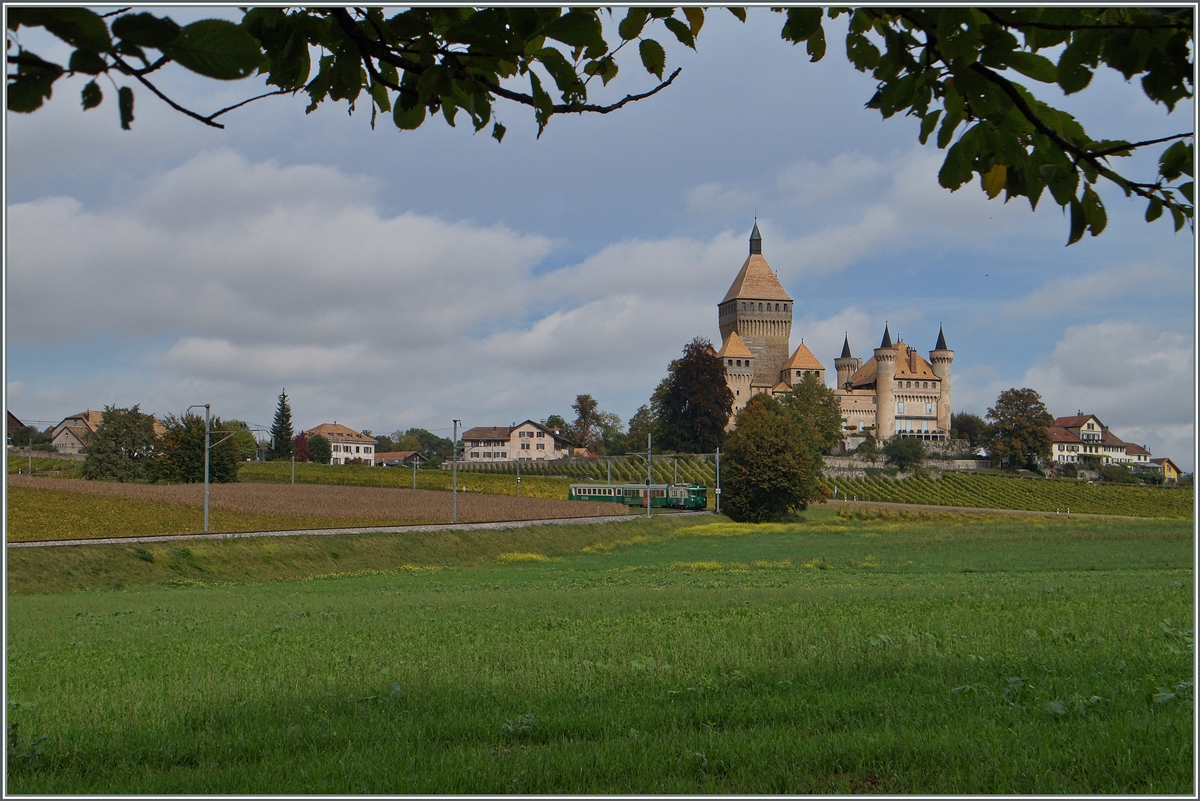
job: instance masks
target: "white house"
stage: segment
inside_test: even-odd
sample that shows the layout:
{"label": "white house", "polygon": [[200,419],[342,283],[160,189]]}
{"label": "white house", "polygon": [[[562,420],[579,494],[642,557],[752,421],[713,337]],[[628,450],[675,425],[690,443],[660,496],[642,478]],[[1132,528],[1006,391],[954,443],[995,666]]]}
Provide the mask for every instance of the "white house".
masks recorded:
{"label": "white house", "polygon": [[331,464],[343,464],[358,459],[369,465],[374,465],[376,440],[362,433],[336,423],[322,424],[302,432],[307,438],[319,434],[328,439],[331,445]]}
{"label": "white house", "polygon": [[575,444],[546,426],[532,420],[527,420],[518,425],[507,427],[475,427],[463,432],[463,461],[472,462],[528,461],[552,460],[571,456]]}

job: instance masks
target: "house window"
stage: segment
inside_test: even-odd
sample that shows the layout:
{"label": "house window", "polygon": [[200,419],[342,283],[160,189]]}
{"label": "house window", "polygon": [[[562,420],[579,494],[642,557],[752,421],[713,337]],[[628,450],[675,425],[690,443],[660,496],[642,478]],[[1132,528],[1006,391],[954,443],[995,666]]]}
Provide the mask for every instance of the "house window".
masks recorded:
{"label": "house window", "polygon": [[544,438],[544,432],[542,431],[538,431],[536,435],[538,439],[539,438]]}
{"label": "house window", "polygon": [[355,446],[355,453],[361,453],[360,446]]}
{"label": "house window", "polygon": [[897,413],[905,413],[905,402],[897,402]]}
{"label": "house window", "polygon": [[544,443],[538,443],[537,446],[537,450],[543,450],[546,448],[545,447]]}
{"label": "house window", "polygon": [[528,443],[521,443],[520,445],[520,449],[523,450],[529,450],[530,448],[530,444]]}

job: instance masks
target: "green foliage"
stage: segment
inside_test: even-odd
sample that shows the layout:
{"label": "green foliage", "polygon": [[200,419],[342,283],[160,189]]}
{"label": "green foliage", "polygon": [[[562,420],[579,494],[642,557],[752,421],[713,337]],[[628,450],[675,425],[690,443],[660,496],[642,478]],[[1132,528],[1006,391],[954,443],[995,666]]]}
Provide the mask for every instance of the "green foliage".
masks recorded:
{"label": "green foliage", "polygon": [[922,442],[916,438],[895,436],[882,449],[886,464],[893,466],[902,471],[909,471],[919,467],[928,456]]}
{"label": "green foliage", "polygon": [[313,434],[307,438],[308,461],[320,465],[328,465],[332,457],[332,447],[330,442],[327,438],[320,434]]}
{"label": "green foliage", "polygon": [[[152,480],[173,483],[195,483],[204,481],[206,431],[204,418],[196,413],[188,412],[179,417],[168,415],[163,422],[166,431],[159,437],[155,456],[147,476]],[[236,481],[240,462],[232,438],[225,431],[226,427],[220,418],[212,418],[209,439],[209,481],[213,483],[226,483]]]}
{"label": "green foliage", "polygon": [[866,459],[874,464],[879,455],[877,441],[873,435],[867,434],[863,441],[856,447],[854,453]]}
{"label": "green foliage", "polygon": [[586,448],[589,452],[595,454],[598,450],[603,434],[601,426],[600,412],[597,401],[590,395],[584,394],[577,396],[572,408],[576,414],[575,422],[570,426],[570,437],[580,446]]}
{"label": "green foliage", "polygon": [[671,362],[667,375],[656,394],[658,402],[659,450],[683,453],[711,453],[723,444],[734,397],[726,382],[724,368],[709,340],[698,336],[685,346],[682,357]]}
{"label": "green foliage", "polygon": [[99,425],[96,430],[86,437],[86,457],[80,472],[83,478],[93,480],[114,480],[120,482],[142,479],[147,476],[150,464],[154,457],[156,437],[152,417],[141,412],[138,405],[128,408],[106,406]]}
{"label": "green foliage", "polygon": [[403,438],[398,442],[397,450],[415,450],[420,452],[429,460],[428,467],[437,467],[445,460],[451,457],[453,444],[450,438],[440,437],[422,428],[410,428],[404,433]]}
{"label": "green foliage", "polygon": [[1116,484],[1129,484],[1140,483],[1139,480],[1129,468],[1122,465],[1109,465],[1099,468],[1100,476],[1106,481]]}
{"label": "green foliage", "polygon": [[10,442],[13,446],[27,448],[32,447],[45,446],[51,444],[51,437],[47,434],[31,426],[22,426],[15,429],[10,436]]}
{"label": "green foliage", "polygon": [[661,434],[659,427],[658,420],[655,416],[650,405],[642,405],[630,419],[626,439],[626,452],[644,452],[649,437],[661,441]]}
{"label": "green foliage", "polygon": [[1001,464],[1008,463],[1034,468],[1051,458],[1052,445],[1048,429],[1054,422],[1037,392],[1028,388],[1018,389],[1014,388],[1001,392],[994,407],[988,409],[987,418],[991,423],[986,430],[984,443],[988,448],[993,462]]}
{"label": "green foliage", "polygon": [[292,452],[294,435],[292,424],[292,414],[288,398],[285,390],[281,390],[271,430],[271,446],[267,457],[273,459],[285,459],[291,456]]}
{"label": "green foliage", "polygon": [[258,443],[256,438],[246,422],[238,420],[225,420],[220,427],[224,432],[235,432],[230,440],[235,456],[239,461],[252,458],[257,454]]}
{"label": "green foliage", "polygon": [[817,441],[812,429],[803,425],[776,400],[768,395],[757,395],[739,412],[736,427],[726,441],[722,466],[722,510],[736,521],[761,522],[783,519],[791,512],[804,510],[810,500],[819,496],[818,472],[814,470]]}
{"label": "green foliage", "polygon": [[977,448],[984,444],[987,427],[987,422],[976,414],[965,412],[958,412],[951,415],[951,436],[955,439],[966,439],[971,448]]}
{"label": "green foliage", "polygon": [[802,377],[801,381],[793,385],[790,391],[784,394],[779,398],[783,406],[812,429],[818,451],[818,457],[822,454],[832,454],[843,437],[842,428],[844,422],[839,401],[833,390],[826,386],[823,381],[814,374],[810,373]]}
{"label": "green foliage", "polygon": [[[705,18],[701,8],[630,8],[606,39],[603,19],[612,10],[548,7],[465,8],[429,6],[400,10],[379,8],[259,7],[245,9],[241,22],[202,20],[181,26],[168,18],[125,8],[102,17],[89,9],[66,7],[14,7],[8,15],[9,30],[39,26],[73,48],[65,69],[23,48],[15,36],[9,58],[7,109],[32,113],[51,96],[54,83],[66,73],[129,76],[152,88],[153,73],[173,63],[202,76],[229,81],[260,73],[276,93],[305,94],[310,112],[326,101],[369,105],[372,127],[381,113],[402,130],[413,130],[439,115],[453,127],[461,110],[478,133],[492,123],[491,136],[501,141],[506,127],[492,119],[498,97],[530,107],[541,134],[552,115],[583,112],[608,113],[669,86],[678,70],[651,91],[601,106],[589,102],[588,85],[597,76],[605,86],[619,73],[614,54],[635,41],[642,66],[661,80],[667,69],[666,51],[650,33],[655,29],[694,49]],[[938,181],[955,192],[977,176],[988,198],[1027,198],[1033,208],[1047,191],[1069,216],[1069,244],[1104,231],[1108,216],[1095,188],[1102,179],[1147,202],[1146,219],[1152,222],[1168,210],[1176,232],[1193,218],[1193,132],[1189,129],[1141,141],[1093,139],[1073,116],[1037,98],[1030,87],[1048,87],[1070,94],[1085,90],[1098,68],[1113,69],[1169,112],[1193,94],[1193,7],[1112,7],[943,8],[784,8],[783,40],[804,45],[811,61],[821,60],[827,49],[823,18],[849,17],[844,50],[850,63],[876,80],[876,92],[866,104],[888,118],[901,113],[920,119],[919,140],[947,151]],[[1116,171],[1110,162],[1148,148],[1159,148],[1157,176],[1139,181]],[[122,128],[133,122],[133,90],[124,85],[117,90]],[[95,108],[104,100],[98,84],[91,80],[81,92],[83,109]],[[209,125],[235,106],[204,116],[169,100],[176,109]],[[744,21],[744,9],[729,10]]]}

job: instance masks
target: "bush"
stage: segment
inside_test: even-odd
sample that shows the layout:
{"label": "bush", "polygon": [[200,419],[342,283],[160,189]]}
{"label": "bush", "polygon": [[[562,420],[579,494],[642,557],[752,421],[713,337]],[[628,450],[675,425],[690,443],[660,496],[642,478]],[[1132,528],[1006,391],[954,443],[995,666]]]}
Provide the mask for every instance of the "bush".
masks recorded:
{"label": "bush", "polygon": [[810,426],[804,426],[772,397],[761,395],[753,397],[737,417],[737,427],[727,440],[722,467],[723,509],[734,521],[763,522],[782,519],[791,511],[803,511],[810,500],[820,494],[819,474],[814,470],[819,444]]}
{"label": "bush", "polygon": [[330,441],[322,435],[318,434],[314,434],[307,439],[309,461],[318,464],[329,465],[332,455],[332,449]]}
{"label": "bush", "polygon": [[887,464],[893,466],[902,471],[907,471],[920,466],[926,460],[927,455],[922,441],[914,438],[902,437],[897,436],[892,438],[882,449]]}

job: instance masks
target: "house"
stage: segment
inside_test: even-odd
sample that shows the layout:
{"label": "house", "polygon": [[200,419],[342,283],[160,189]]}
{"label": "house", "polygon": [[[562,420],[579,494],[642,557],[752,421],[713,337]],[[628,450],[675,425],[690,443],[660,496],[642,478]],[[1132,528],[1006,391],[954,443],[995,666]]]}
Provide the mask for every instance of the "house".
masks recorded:
{"label": "house", "polygon": [[[50,430],[51,443],[56,451],[62,453],[77,454],[84,451],[87,436],[96,431],[102,420],[103,412],[92,410],[87,410],[65,418]],[[166,433],[166,427],[152,415],[151,420],[155,437],[160,437]]]}
{"label": "house", "polygon": [[9,411],[6,410],[7,416],[7,427],[6,436],[11,437],[15,431],[26,426],[18,418]]}
{"label": "house", "polygon": [[462,436],[463,446],[462,460],[469,463],[511,461],[535,461],[552,460],[571,456],[576,445],[555,431],[533,420],[526,420],[522,424],[506,427],[475,427],[464,432]]}
{"label": "house", "polygon": [[1078,412],[1075,416],[1057,417],[1049,430],[1051,441],[1051,466],[1067,464],[1122,465],[1133,468],[1150,466],[1152,462],[1150,450],[1143,446],[1125,442],[1118,437],[1094,415]]}
{"label": "house", "polygon": [[[955,353],[947,347],[942,329],[927,359],[902,340],[894,341],[886,324],[880,347],[866,361],[852,356],[847,336],[840,355],[834,361],[837,377],[836,393],[843,416],[843,431],[847,439],[872,431],[880,443],[898,435],[932,441],[948,439],[951,414],[951,367]],[[762,238],[756,223],[749,239],[749,254],[717,309],[721,346],[715,355],[722,360],[728,386],[734,397],[729,428],[736,424],[734,417],[754,394],[764,393],[772,395],[784,394],[810,374],[824,383],[827,369],[802,341],[794,351],[789,350],[794,302],[762,254]]]}
{"label": "house", "polygon": [[421,468],[427,464],[428,460],[421,452],[409,450],[391,452],[375,453],[374,458],[375,466],[391,467],[416,465]]}
{"label": "house", "polygon": [[378,440],[336,422],[319,425],[300,433],[309,438],[319,433],[331,443],[331,464],[344,464],[358,459],[370,465],[375,465],[375,447]]}
{"label": "house", "polygon": [[1178,467],[1170,458],[1159,458],[1151,459],[1149,465],[1150,469],[1161,470],[1163,475],[1164,483],[1177,483],[1183,472]]}

